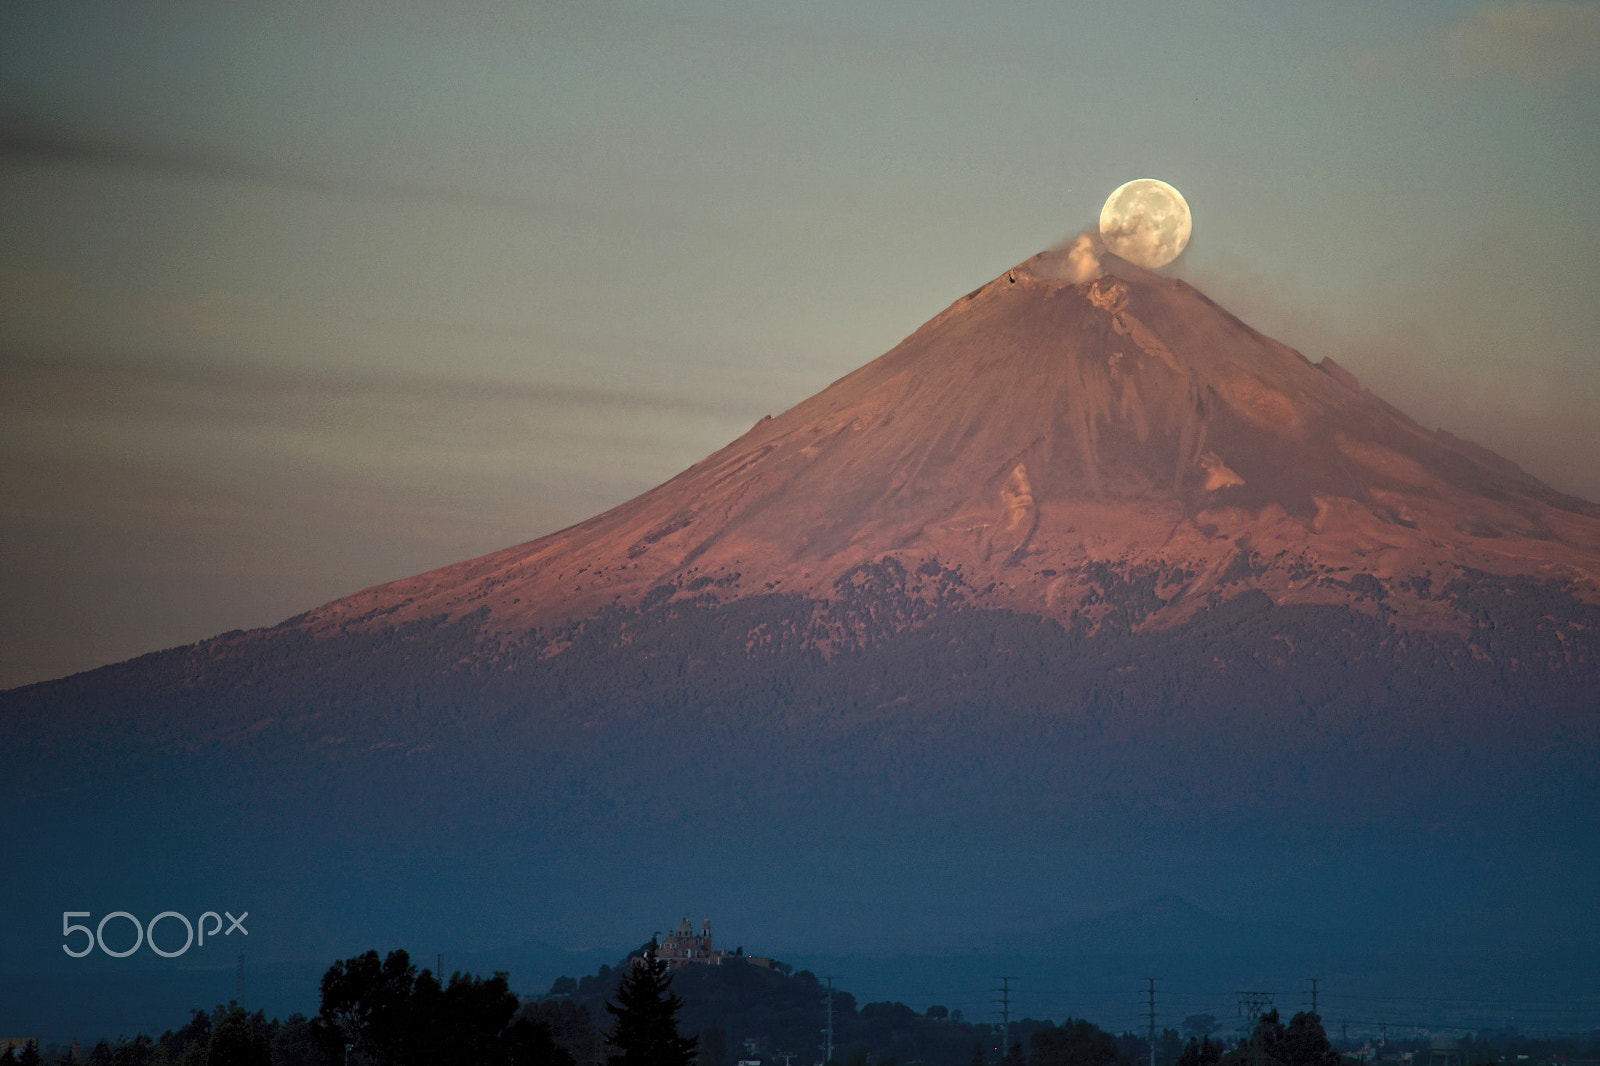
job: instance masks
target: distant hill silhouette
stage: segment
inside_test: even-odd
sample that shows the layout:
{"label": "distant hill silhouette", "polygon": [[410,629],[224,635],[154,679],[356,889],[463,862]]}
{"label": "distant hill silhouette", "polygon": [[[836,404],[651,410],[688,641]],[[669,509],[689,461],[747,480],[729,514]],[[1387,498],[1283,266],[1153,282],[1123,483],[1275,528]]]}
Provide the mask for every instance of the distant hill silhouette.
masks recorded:
{"label": "distant hill silhouette", "polygon": [[1234,926],[1177,895],[1169,894],[1128,904],[1104,914],[1056,927],[1024,944],[1017,945],[1072,954],[1124,953],[1137,954],[1228,950],[1236,945],[1239,932]]}

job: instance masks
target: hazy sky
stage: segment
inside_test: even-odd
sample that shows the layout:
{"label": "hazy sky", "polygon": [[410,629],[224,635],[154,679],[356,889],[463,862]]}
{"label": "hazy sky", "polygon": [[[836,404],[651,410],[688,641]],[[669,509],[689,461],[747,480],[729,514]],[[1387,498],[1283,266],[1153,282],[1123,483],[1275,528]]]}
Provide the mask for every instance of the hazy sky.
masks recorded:
{"label": "hazy sky", "polygon": [[1251,323],[1319,358],[1330,354],[1420,420],[1487,443],[1561,489],[1600,499],[1600,3],[1039,3],[305,4],[274,4],[64,3],[0,5],[0,687],[42,679],[234,628],[269,624],[340,594],[548,533],[633,496],[885,350],[953,299],[1094,220],[1108,192],[1132,177],[1161,177],[1184,191],[1196,216],[1193,243],[1172,268]]}

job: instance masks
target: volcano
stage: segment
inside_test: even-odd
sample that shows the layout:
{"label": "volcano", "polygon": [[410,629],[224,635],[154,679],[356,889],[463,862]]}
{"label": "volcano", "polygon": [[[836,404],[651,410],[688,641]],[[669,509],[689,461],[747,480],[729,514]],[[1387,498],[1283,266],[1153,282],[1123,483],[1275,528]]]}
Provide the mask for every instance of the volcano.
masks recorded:
{"label": "volcano", "polygon": [[[1250,884],[1288,885],[1299,909],[1358,908],[1409,928],[1421,897],[1432,914],[1483,913],[1474,885],[1595,937],[1589,889],[1600,866],[1600,508],[1547,487],[1508,461],[1448,433],[1423,429],[1327,358],[1317,363],[1250,328],[1187,284],[1105,256],[1098,277],[1075,281],[1064,253],[1043,252],[962,297],[887,353],[643,495],[569,529],[490,555],[362,591],[283,622],[0,695],[11,823],[3,845],[33,869],[102,870],[101,909],[162,908],[172,880],[250,896],[279,917],[285,943],[338,943],[352,929],[464,937],[481,914],[561,913],[551,926],[590,935],[620,914],[651,922],[659,900],[719,902],[799,938],[807,928],[928,936],[960,919],[973,937],[1027,927],[1035,910],[1101,904],[1162,891],[1253,907]],[[58,878],[10,887],[15,908],[58,908]],[[1424,897],[1410,875],[1418,862],[1430,870]],[[958,917],[983,900],[988,924]]]}
{"label": "volcano", "polygon": [[1277,603],[1348,603],[1404,626],[1463,630],[1464,618],[1427,594],[1468,570],[1569,582],[1591,600],[1600,561],[1600,507],[1554,492],[1500,457],[1441,431],[1430,433],[1375,396],[1330,359],[1317,363],[1255,332],[1190,287],[1106,255],[1107,272],[1084,284],[1069,283],[1059,254],[1043,253],[965,296],[889,352],[658,487],[603,515],[541,540],[338,600],[297,623],[311,629],[487,610],[486,627],[498,635],[519,635],[669,589],[723,601],[780,590],[825,603],[855,568],[895,560],[909,573],[932,562],[959,572],[969,602],[1097,628],[1107,611],[1097,573],[1156,574],[1158,595],[1136,623],[1143,629],[1170,626],[1223,597],[1256,587]]}

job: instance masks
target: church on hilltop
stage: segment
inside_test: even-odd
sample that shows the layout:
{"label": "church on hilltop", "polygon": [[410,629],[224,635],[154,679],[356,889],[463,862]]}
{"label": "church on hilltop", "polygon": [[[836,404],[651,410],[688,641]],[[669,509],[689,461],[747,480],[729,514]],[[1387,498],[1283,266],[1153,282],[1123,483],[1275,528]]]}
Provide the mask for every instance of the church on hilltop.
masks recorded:
{"label": "church on hilltop", "polygon": [[690,918],[686,914],[676,928],[663,939],[657,951],[657,957],[668,964],[669,969],[677,969],[692,962],[698,962],[716,965],[721,963],[724,953],[714,949],[709,918],[704,920],[699,935],[695,934]]}
{"label": "church on hilltop", "polygon": [[771,958],[744,956],[741,948],[729,953],[714,948],[709,918],[703,921],[700,932],[696,935],[689,917],[685,915],[676,928],[662,939],[656,953],[657,958],[667,964],[669,970],[676,970],[692,963],[719,965],[725,960],[732,959],[764,967],[771,967]]}

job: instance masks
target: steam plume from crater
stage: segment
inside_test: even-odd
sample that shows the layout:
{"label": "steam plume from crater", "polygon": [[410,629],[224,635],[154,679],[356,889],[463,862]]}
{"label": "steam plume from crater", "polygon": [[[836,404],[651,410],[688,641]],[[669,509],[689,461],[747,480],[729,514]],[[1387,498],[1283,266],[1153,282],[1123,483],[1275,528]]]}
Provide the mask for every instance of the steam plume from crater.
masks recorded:
{"label": "steam plume from crater", "polygon": [[1078,234],[1071,243],[1066,253],[1066,260],[1068,268],[1068,279],[1075,283],[1081,283],[1099,276],[1103,271],[1099,258],[1100,243],[1097,237],[1087,230]]}
{"label": "steam plume from crater", "polygon": [[1059,243],[1037,259],[1033,268],[1040,276],[1055,280],[1063,280],[1076,284],[1092,280],[1105,272],[1099,257],[1103,247],[1097,232],[1086,228],[1069,240]]}

